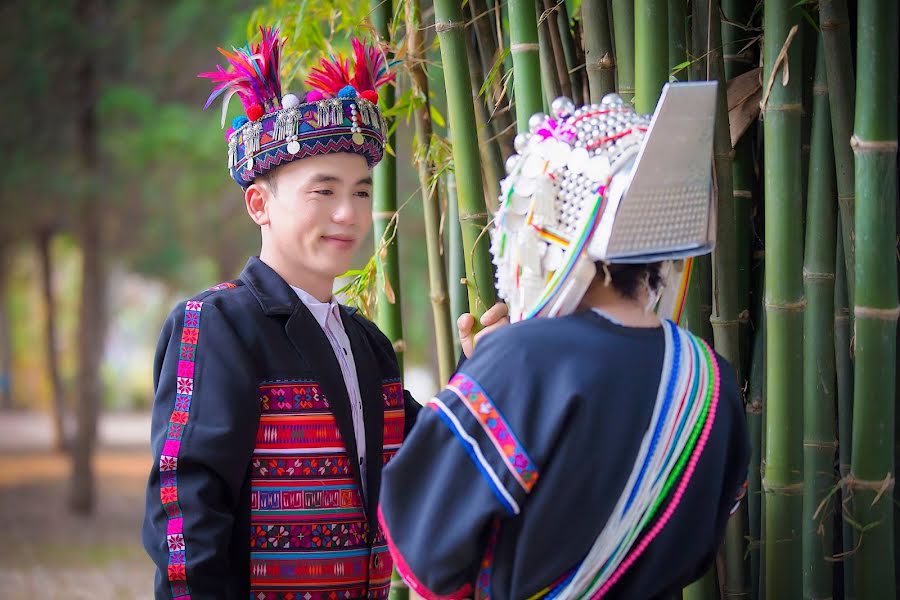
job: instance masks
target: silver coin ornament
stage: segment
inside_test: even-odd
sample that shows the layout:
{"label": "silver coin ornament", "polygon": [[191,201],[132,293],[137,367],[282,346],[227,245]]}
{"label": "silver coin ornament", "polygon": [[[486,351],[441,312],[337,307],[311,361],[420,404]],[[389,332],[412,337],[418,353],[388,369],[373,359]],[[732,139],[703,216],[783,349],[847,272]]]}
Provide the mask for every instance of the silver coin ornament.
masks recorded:
{"label": "silver coin ornament", "polygon": [[291,141],[287,146],[287,151],[291,154],[295,154],[299,152],[301,147],[299,142],[295,140],[296,141]]}
{"label": "silver coin ornament", "polygon": [[521,154],[525,151],[532,136],[531,133],[524,132],[516,135],[514,139],[514,148],[517,153]]}
{"label": "silver coin ornament", "polygon": [[548,118],[546,114],[542,113],[536,113],[530,117],[528,122],[529,128],[532,132],[534,132],[541,128],[546,122]]}

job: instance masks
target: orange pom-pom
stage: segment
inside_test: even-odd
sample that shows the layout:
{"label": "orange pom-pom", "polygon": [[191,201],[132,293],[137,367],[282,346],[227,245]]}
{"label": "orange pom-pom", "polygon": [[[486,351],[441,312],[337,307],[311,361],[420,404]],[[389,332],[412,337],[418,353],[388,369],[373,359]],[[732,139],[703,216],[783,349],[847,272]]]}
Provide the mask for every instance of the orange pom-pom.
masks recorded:
{"label": "orange pom-pom", "polygon": [[252,121],[256,121],[260,119],[264,114],[264,110],[262,106],[258,104],[254,104],[247,108],[247,117]]}
{"label": "orange pom-pom", "polygon": [[367,100],[374,104],[377,104],[379,99],[377,92],[373,90],[364,90],[360,95]]}

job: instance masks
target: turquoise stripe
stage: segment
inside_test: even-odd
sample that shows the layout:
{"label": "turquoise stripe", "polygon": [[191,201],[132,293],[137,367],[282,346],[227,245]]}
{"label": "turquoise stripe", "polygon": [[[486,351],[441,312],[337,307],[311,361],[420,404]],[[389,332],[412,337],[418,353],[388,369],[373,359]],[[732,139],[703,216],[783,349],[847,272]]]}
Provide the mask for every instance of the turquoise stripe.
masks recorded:
{"label": "turquoise stripe", "polygon": [[359,550],[343,551],[331,551],[327,550],[321,551],[295,552],[251,552],[251,559],[264,559],[268,560],[287,559],[296,559],[335,558],[367,556],[369,552],[368,548]]}

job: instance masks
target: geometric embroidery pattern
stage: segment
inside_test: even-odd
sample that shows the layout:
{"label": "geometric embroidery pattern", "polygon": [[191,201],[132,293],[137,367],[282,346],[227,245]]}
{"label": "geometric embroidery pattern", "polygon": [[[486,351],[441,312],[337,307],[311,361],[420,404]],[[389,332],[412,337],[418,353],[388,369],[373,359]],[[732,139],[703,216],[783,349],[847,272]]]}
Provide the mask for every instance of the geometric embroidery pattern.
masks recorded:
{"label": "geometric embroidery pattern", "polygon": [[167,540],[169,555],[167,575],[172,597],[178,600],[190,600],[190,593],[186,576],[185,543],[183,532],[183,517],[179,503],[177,483],[177,469],[180,444],[189,415],[194,386],[194,374],[196,349],[199,338],[200,317],[203,303],[199,301],[188,301],[185,308],[177,374],[176,394],[175,405],[168,424],[166,440],[161,454],[159,466],[161,479],[160,498],[168,518],[167,527]]}
{"label": "geometric embroidery pattern", "polygon": [[447,387],[455,393],[478,421],[499,452],[507,467],[526,493],[530,492],[539,477],[536,466],[529,456],[491,400],[478,383],[466,375],[458,373],[452,377]]}

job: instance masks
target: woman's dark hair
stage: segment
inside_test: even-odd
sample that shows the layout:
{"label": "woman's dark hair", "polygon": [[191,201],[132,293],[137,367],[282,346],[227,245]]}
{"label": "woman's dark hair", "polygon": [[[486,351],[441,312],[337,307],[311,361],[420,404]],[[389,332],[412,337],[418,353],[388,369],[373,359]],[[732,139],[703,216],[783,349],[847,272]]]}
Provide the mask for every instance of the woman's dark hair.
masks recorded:
{"label": "woman's dark hair", "polygon": [[606,264],[604,269],[604,263],[597,263],[597,276],[603,278],[608,271],[611,281],[611,285],[620,295],[632,299],[637,299],[642,285],[647,284],[651,292],[657,291],[661,287],[662,281],[661,268],[662,262],[631,264]]}

